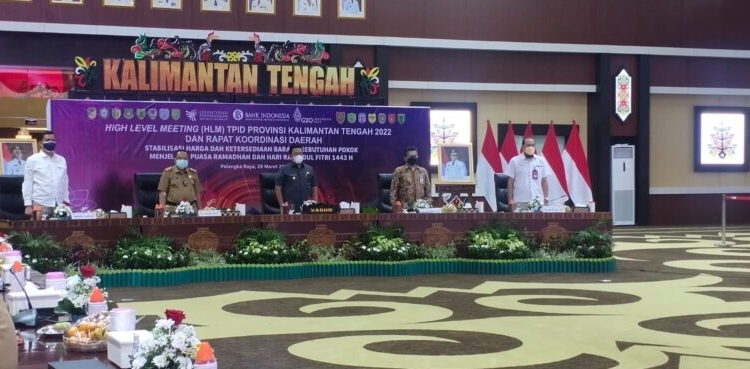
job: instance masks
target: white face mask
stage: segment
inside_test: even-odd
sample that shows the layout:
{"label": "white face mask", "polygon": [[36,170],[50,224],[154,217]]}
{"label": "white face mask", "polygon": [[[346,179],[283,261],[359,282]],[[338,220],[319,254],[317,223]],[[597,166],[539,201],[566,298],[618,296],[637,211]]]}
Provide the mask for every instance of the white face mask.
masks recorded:
{"label": "white face mask", "polygon": [[292,161],[296,164],[300,164],[302,163],[304,159],[304,155],[297,155],[292,158]]}
{"label": "white face mask", "polygon": [[535,147],[533,146],[528,146],[524,148],[524,154],[528,155],[526,156],[530,156],[534,155],[535,151]]}

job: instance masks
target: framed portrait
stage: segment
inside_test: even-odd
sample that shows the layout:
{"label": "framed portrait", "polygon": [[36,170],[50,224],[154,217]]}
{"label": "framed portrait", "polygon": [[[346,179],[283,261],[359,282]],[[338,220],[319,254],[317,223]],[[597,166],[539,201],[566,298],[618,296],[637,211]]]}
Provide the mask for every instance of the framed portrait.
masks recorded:
{"label": "framed portrait", "polygon": [[2,163],[1,174],[4,175],[23,175],[27,158],[37,152],[37,144],[35,139],[0,139],[0,162]]}
{"label": "framed portrait", "polygon": [[322,0],[294,0],[293,13],[294,16],[301,16],[322,17],[322,6],[321,4]]}
{"label": "framed portrait", "polygon": [[255,14],[274,15],[276,11],[276,0],[246,0],[246,12],[248,13]]}
{"label": "framed portrait", "polygon": [[201,0],[201,11],[214,12],[231,12],[231,0]]}
{"label": "framed portrait", "polygon": [[83,5],[85,1],[81,0],[50,0],[50,3],[53,4],[57,4],[76,5]]}
{"label": "framed portrait", "polygon": [[366,10],[365,5],[366,0],[337,0],[338,18],[359,19],[365,19]]}
{"label": "framed portrait", "polygon": [[182,10],[182,0],[151,0],[151,9],[161,9],[178,10]]}
{"label": "framed portrait", "polygon": [[135,0],[102,0],[102,5],[105,7],[117,7],[134,8],[135,6]]}
{"label": "framed portrait", "polygon": [[750,135],[747,125],[749,109],[741,107],[695,107],[694,146],[694,172],[746,172],[750,170],[749,158],[747,145]]}
{"label": "framed portrait", "polygon": [[439,144],[437,149],[439,163],[438,174],[438,183],[473,184],[475,181],[473,168],[474,168],[472,144],[464,144],[451,143],[447,144]]}

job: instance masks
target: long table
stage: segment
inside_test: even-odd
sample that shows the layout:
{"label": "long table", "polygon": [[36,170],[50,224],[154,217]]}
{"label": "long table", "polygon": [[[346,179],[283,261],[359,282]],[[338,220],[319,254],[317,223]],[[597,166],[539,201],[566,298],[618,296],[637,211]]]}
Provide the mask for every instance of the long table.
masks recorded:
{"label": "long table", "polygon": [[111,248],[124,235],[135,230],[147,235],[164,235],[173,239],[176,246],[187,245],[193,249],[211,249],[222,251],[230,250],[236,237],[246,227],[274,229],[284,232],[291,241],[306,239],[311,243],[326,246],[338,245],[364,231],[371,226],[399,226],[404,228],[407,240],[413,242],[423,242],[428,245],[463,240],[467,231],[492,222],[511,224],[526,232],[548,234],[575,232],[599,224],[611,230],[611,213],[607,212],[592,213],[463,213],[417,214],[353,214],[267,215],[206,217],[70,220],[14,221],[7,222],[5,228],[37,235],[47,233],[66,246],[85,245],[99,245]]}

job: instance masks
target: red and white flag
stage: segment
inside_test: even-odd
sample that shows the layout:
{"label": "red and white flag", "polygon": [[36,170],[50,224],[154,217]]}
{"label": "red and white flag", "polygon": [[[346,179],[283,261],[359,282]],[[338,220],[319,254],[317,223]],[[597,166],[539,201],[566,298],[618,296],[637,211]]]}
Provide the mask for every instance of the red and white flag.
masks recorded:
{"label": "red and white flag", "polygon": [[507,130],[500,149],[500,156],[502,168],[503,172],[507,172],[508,168],[508,164],[513,157],[518,155],[518,149],[515,141],[515,137],[512,126],[512,124],[509,120]]}
{"label": "red and white flag", "polygon": [[568,198],[567,194],[568,190],[565,171],[562,158],[555,131],[553,122],[550,122],[548,131],[542,151],[542,154],[549,164],[553,172],[548,178],[549,200],[549,205],[563,205]]}
{"label": "red and white flag", "polygon": [[494,173],[500,173],[502,169],[499,152],[493,131],[490,122],[487,120],[487,126],[481,152],[477,162],[476,177],[476,189],[475,191],[477,195],[484,196],[493,212],[497,210],[496,196],[494,178]]}
{"label": "red and white flag", "polygon": [[520,153],[524,152],[523,151],[523,147],[524,141],[526,138],[533,138],[532,125],[531,121],[528,121],[521,143],[521,145],[518,151]]}
{"label": "red and white flag", "polygon": [[578,126],[574,120],[573,125],[567,142],[563,151],[562,155],[570,197],[574,204],[578,206],[586,206],[593,200],[590,176],[586,155],[580,138]]}

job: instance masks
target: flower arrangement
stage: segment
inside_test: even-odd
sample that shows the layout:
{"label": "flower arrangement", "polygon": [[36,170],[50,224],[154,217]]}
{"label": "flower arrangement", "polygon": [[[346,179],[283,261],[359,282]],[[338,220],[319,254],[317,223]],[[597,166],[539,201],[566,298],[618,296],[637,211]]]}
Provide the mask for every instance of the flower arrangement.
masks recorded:
{"label": "flower arrangement", "polygon": [[165,269],[183,267],[190,264],[190,257],[189,250],[185,249],[177,251],[172,248],[172,240],[166,236],[158,237],[148,237],[136,232],[125,236],[117,242],[115,250],[111,258],[111,266],[120,269]]}
{"label": "flower arrangement", "polygon": [[445,213],[454,213],[458,211],[458,207],[451,203],[448,204],[444,205],[443,205],[441,209],[442,212]]}
{"label": "flower arrangement", "polygon": [[71,217],[72,211],[70,207],[66,205],[62,204],[64,205],[60,205],[54,209],[53,214],[55,218],[60,219],[70,219]]}
{"label": "flower arrangement", "polygon": [[197,337],[193,326],[182,323],[186,315],[179,310],[168,309],[165,313],[166,318],[157,320],[150,338],[140,342],[131,359],[131,368],[136,369],[193,369],[197,347],[201,342]]}
{"label": "flower arrangement", "polygon": [[310,260],[310,254],[304,243],[299,243],[292,245],[287,245],[284,234],[276,230],[258,229],[254,229],[250,228],[243,231],[238,237],[235,242],[234,248],[227,258],[227,262],[233,264],[265,264],[301,262]]}
{"label": "flower arrangement", "polygon": [[544,203],[540,197],[535,197],[529,204],[529,211],[534,212],[541,212],[543,205],[544,207]]}
{"label": "flower arrangement", "polygon": [[[66,278],[66,290],[63,299],[58,302],[58,309],[68,313],[73,316],[82,316],[86,314],[85,307],[89,300],[92,293],[100,281],[99,277],[95,275],[96,271],[95,267],[88,265],[84,265],[79,268],[79,273]],[[100,289],[106,302],[108,300],[108,294],[106,290]]]}
{"label": "flower arrangement", "polygon": [[517,230],[501,227],[488,227],[469,232],[467,236],[467,254],[469,258],[476,259],[511,259],[526,258],[531,255],[531,251],[527,245],[522,241],[522,237]]}
{"label": "flower arrangement", "polygon": [[399,228],[383,228],[371,227],[363,234],[357,237],[354,241],[344,244],[344,251],[347,259],[354,260],[391,261],[417,259],[423,256],[422,249],[417,245],[407,242],[404,238],[403,229]]}
{"label": "flower arrangement", "polygon": [[180,202],[175,209],[175,214],[182,217],[191,216],[194,214],[194,209],[192,205],[184,199]]}
{"label": "flower arrangement", "polygon": [[423,209],[430,208],[432,207],[432,203],[431,199],[417,199],[414,204],[414,208],[417,209]]}

